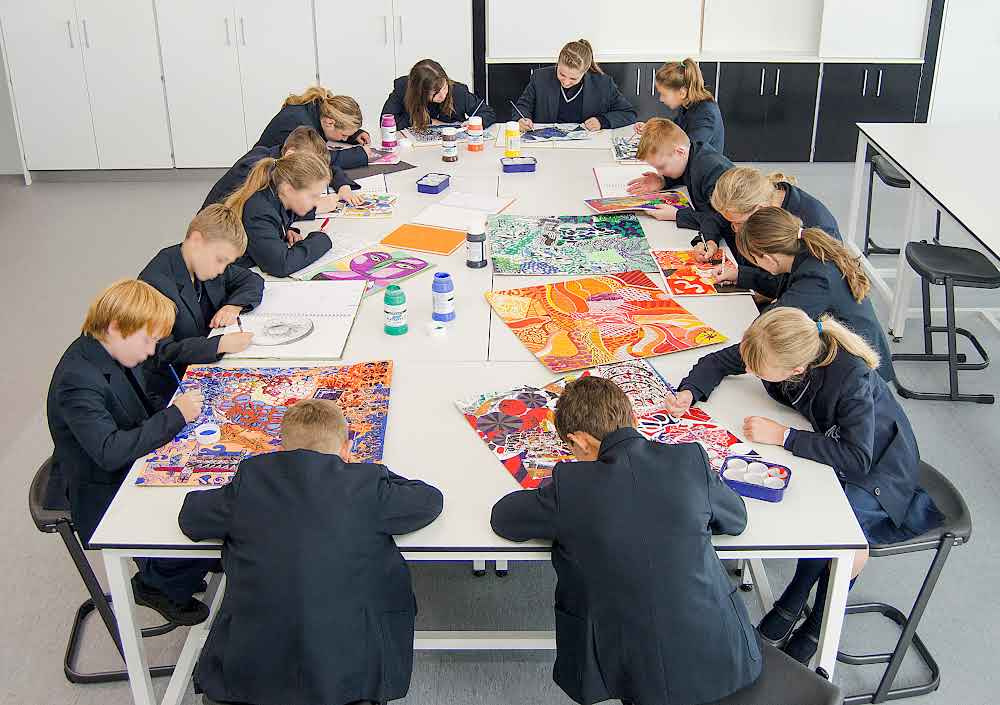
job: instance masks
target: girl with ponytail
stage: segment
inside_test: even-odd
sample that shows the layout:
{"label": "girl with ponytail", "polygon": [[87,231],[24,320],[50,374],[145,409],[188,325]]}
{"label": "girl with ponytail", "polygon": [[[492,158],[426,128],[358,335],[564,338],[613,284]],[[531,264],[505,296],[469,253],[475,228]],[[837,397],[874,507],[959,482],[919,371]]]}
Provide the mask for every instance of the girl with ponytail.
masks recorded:
{"label": "girl with ponytail", "polygon": [[[723,154],[725,132],[721,112],[711,92],[706,88],[703,75],[697,62],[689,57],[680,62],[666,62],[656,71],[654,80],[659,96],[659,100],[669,109],[678,113],[672,120],[686,132],[692,142],[703,142],[709,144]],[[641,134],[645,123],[639,121],[634,127],[636,132]]]}
{"label": "girl with ponytail", "polygon": [[621,93],[613,79],[602,70],[595,60],[593,48],[586,39],[568,42],[560,51],[556,66],[538,69],[533,72],[528,85],[516,103],[521,117],[519,121],[522,131],[534,129],[535,123],[564,123],[581,124],[588,130],[612,129],[634,123],[636,119],[635,109]]}
{"label": "girl with ponytail", "polygon": [[[778,402],[793,408],[805,417],[813,430],[790,428],[763,416],[745,417],[742,434],[766,456],[766,445],[781,445],[791,453],[832,467],[869,543],[888,543],[912,538],[940,524],[942,517],[932,499],[919,485],[919,451],[910,423],[888,385],[874,370],[879,366],[879,355],[864,339],[827,314],[815,321],[799,308],[778,307],[768,310],[749,326],[740,343],[703,357],[680,384],[675,399],[668,404],[670,414],[681,415],[695,402],[706,400],[727,376],[749,373],[761,379],[767,393]],[[757,628],[764,639],[781,646],[790,655],[806,665],[816,652],[829,580],[829,562],[824,559],[799,559],[793,579]],[[815,603],[809,618],[793,633],[813,586],[818,584]],[[853,576],[858,576],[868,555],[866,550],[857,554]]]}
{"label": "girl with ponytail", "polygon": [[742,266],[717,272],[719,281],[733,281],[774,301],[774,305],[800,308],[814,320],[827,313],[844,322],[877,350],[881,358],[879,373],[888,382],[895,378],[887,341],[869,296],[870,284],[858,258],[854,257],[843,244],[818,228],[803,228],[803,221],[780,207],[767,206],[759,209],[747,219],[736,236],[736,245],[741,256],[753,266]]}
{"label": "girl with ponytail", "polygon": [[285,277],[314,262],[330,249],[332,244],[328,235],[320,229],[303,237],[299,231],[291,228],[293,222],[309,217],[323,197],[331,177],[330,167],[326,159],[305,151],[296,151],[278,158],[268,157],[256,162],[242,186],[227,197],[223,205],[238,215],[246,232],[247,241],[246,254],[235,263],[245,268],[257,266],[266,273],[278,277]]}

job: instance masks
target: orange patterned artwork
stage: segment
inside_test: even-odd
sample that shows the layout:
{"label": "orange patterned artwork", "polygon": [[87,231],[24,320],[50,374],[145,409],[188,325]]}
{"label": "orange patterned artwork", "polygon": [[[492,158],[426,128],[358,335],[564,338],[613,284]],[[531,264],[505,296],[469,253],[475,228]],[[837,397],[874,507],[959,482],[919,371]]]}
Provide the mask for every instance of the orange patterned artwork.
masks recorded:
{"label": "orange patterned artwork", "polygon": [[747,289],[739,288],[732,284],[716,283],[711,275],[713,270],[725,262],[730,266],[736,266],[729,253],[722,249],[718,250],[714,258],[707,262],[698,262],[692,249],[685,250],[656,250],[650,251],[663,274],[667,289],[673,296],[695,296],[749,293]]}
{"label": "orange patterned artwork", "polygon": [[640,270],[529,287],[485,293],[489,303],[525,346],[551,371],[562,372],[633,359],[651,357],[723,342],[726,336],[700,320],[674,300]]}

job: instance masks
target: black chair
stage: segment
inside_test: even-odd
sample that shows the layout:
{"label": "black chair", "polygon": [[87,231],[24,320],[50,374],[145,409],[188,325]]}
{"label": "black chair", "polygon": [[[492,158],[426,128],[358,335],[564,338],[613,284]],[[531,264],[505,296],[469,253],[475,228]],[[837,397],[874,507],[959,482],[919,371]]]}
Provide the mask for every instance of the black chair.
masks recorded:
{"label": "black chair", "polygon": [[810,670],[772,645],[761,642],[763,665],[762,673],[755,683],[720,700],[704,705],[775,705],[779,704],[810,705],[839,705],[843,702],[841,690],[822,676]]}
{"label": "black chair", "polygon": [[[983,370],[989,365],[988,353],[975,336],[967,330],[956,326],[956,319],[954,288],[959,287],[984,288],[992,289],[1000,287],[1000,272],[985,255],[975,250],[949,246],[931,245],[924,241],[907,243],[905,252],[907,261],[921,278],[924,342],[924,353],[898,353],[892,355],[892,361],[918,361],[949,362],[949,393],[916,392],[904,387],[897,378],[895,383],[900,396],[920,400],[966,401],[993,405],[995,399],[993,394],[960,394],[958,387],[958,372],[964,370]],[[931,320],[930,287],[931,283],[945,287],[946,326],[933,326]],[[982,358],[982,363],[965,363],[965,356],[957,351],[957,335],[967,338]],[[948,334],[948,354],[934,354],[932,333]]]}
{"label": "black chair", "polygon": [[[29,490],[29,510],[37,529],[44,533],[57,533],[62,539],[90,596],[77,610],[71,630],[64,658],[64,672],[67,679],[74,683],[102,683],[128,680],[127,670],[92,672],[81,672],[77,670],[77,657],[79,652],[83,626],[87,617],[96,609],[124,662],[124,657],[116,621],[110,604],[111,596],[104,593],[84,552],[83,547],[76,534],[68,511],[45,509],[43,501],[51,469],[51,457],[41,465],[34,477]],[[163,635],[175,629],[177,625],[169,623],[141,630],[144,637]],[[174,665],[149,668],[152,677],[167,676],[173,673]]]}
{"label": "black chair", "polygon": [[[940,668],[916,631],[952,548],[970,541],[972,525],[970,512],[962,496],[950,481],[928,464],[921,463],[921,484],[934,500],[946,519],[940,527],[909,540],[896,543],[870,546],[870,557],[877,558],[921,551],[936,551],[908,617],[895,607],[884,603],[868,603],[848,605],[845,614],[878,613],[901,626],[901,634],[893,652],[856,655],[838,652],[838,661],[853,665],[888,664],[876,690],[847,697],[844,701],[845,705],[856,705],[862,703],[880,703],[885,701],[920,696],[934,691],[940,686]],[[900,666],[911,644],[931,675],[927,682],[907,687],[892,687]]]}
{"label": "black chair", "polygon": [[[907,189],[911,187],[909,180],[898,170],[894,167],[890,161],[880,154],[874,154],[871,158],[871,164],[869,172],[865,233],[863,253],[866,257],[872,254],[898,255],[901,251],[897,248],[885,248],[876,244],[870,237],[870,226],[874,178],[877,174],[880,180],[889,187]],[[935,244],[939,244],[940,240],[941,212],[937,209],[934,240]]]}

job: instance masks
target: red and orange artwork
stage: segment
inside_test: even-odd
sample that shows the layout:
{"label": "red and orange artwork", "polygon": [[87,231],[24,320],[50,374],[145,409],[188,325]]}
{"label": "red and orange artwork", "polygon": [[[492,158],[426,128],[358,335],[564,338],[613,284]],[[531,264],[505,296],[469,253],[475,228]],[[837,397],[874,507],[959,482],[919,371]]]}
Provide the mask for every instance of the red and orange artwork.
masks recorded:
{"label": "red and orange artwork", "polygon": [[712,275],[714,270],[724,263],[735,268],[735,263],[727,251],[720,249],[712,260],[707,262],[698,262],[692,249],[685,250],[656,250],[650,251],[663,274],[667,290],[674,296],[696,296],[749,293],[747,289],[739,288],[730,283],[717,283]]}

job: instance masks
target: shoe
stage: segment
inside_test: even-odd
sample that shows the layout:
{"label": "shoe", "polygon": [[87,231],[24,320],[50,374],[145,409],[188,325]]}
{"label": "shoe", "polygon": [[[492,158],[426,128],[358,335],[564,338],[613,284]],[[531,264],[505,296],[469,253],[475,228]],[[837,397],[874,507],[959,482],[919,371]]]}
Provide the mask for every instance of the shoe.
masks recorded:
{"label": "shoe", "polygon": [[195,594],[202,594],[206,592],[208,588],[208,584],[205,580],[201,580],[199,584],[195,590]]}
{"label": "shoe", "polygon": [[137,575],[132,578],[131,583],[136,604],[152,609],[157,612],[165,619],[174,624],[184,626],[193,626],[206,620],[210,614],[207,606],[201,602],[192,598],[183,604],[175,602],[159,590],[147,585]]}
{"label": "shoe", "polygon": [[785,645],[791,636],[794,628],[798,621],[802,617],[803,609],[795,614],[776,604],[772,608],[762,619],[758,626],[758,631],[762,639],[775,647],[780,648]]}
{"label": "shoe", "polygon": [[818,637],[804,628],[797,629],[791,638],[788,642],[781,650],[807,667],[818,649]]}

